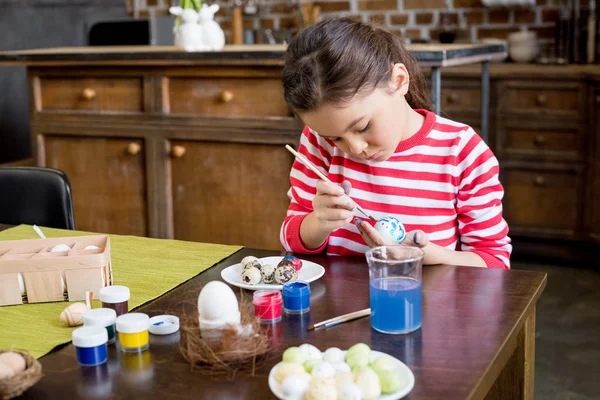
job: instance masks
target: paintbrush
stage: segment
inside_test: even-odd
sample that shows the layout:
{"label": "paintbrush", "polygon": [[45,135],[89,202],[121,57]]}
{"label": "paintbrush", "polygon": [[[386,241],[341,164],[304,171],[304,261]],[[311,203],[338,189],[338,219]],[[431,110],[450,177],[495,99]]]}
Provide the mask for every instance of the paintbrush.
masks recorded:
{"label": "paintbrush", "polygon": [[369,308],[343,315],[310,325],[307,329],[309,331],[321,328],[322,327],[326,328],[346,322],[350,321],[367,316],[369,316],[371,312],[370,308]]}
{"label": "paintbrush", "polygon": [[[326,182],[334,184],[333,182],[317,169],[317,167],[313,164],[305,157],[301,154],[296,151],[290,146],[286,145],[286,149],[292,153],[299,161],[316,174],[320,178]],[[365,216],[370,219],[376,221],[376,219],[367,213],[357,203],[356,205],[357,209]]]}

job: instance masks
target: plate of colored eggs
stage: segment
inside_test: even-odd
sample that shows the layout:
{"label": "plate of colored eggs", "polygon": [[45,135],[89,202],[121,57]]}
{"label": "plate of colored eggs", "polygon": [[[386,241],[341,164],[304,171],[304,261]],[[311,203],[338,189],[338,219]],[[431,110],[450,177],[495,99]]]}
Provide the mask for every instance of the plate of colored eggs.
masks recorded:
{"label": "plate of colored eggs", "polygon": [[309,261],[300,259],[294,256],[278,256],[258,258],[253,256],[246,256],[240,263],[232,265],[222,270],[221,276],[223,280],[231,285],[251,290],[267,289],[274,290],[281,290],[284,284],[297,281],[301,281],[309,283],[318,279],[324,275],[325,271],[324,267],[316,263]]}
{"label": "plate of colored eggs", "polygon": [[414,386],[415,378],[409,367],[398,359],[388,354],[370,349],[368,345],[359,343],[344,351],[335,347],[329,348],[323,352],[311,344],[304,344],[298,347],[291,347],[285,350],[281,361],[271,369],[268,379],[269,386],[273,394],[279,399],[330,400],[398,400],[410,393]]}

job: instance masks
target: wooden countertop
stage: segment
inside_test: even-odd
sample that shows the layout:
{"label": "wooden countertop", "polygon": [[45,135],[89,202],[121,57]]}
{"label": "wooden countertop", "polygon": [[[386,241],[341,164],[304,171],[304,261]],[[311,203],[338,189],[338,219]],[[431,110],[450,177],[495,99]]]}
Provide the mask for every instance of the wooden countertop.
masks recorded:
{"label": "wooden countertop", "polygon": [[[230,63],[253,63],[283,65],[283,57],[286,49],[286,45],[228,45],[222,51],[210,52],[186,52],[171,46],[126,46],[70,47],[9,51],[0,52],[0,65],[30,65],[34,66],[45,65],[100,65],[104,64],[117,65],[176,65]],[[502,44],[419,44],[407,46],[410,51],[423,66],[438,66],[461,65],[493,60],[501,60],[506,58],[506,46]]]}

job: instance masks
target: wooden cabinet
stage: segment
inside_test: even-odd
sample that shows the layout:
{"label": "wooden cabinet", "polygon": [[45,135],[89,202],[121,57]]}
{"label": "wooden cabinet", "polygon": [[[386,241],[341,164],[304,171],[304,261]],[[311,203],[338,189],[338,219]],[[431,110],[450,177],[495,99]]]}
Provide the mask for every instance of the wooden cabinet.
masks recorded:
{"label": "wooden cabinet", "polygon": [[238,245],[276,250],[280,250],[279,231],[288,207],[289,172],[294,158],[283,145],[297,145],[302,129],[301,124],[293,117],[283,98],[283,90],[279,76],[282,66],[257,60],[241,66],[236,59],[228,65],[215,65],[210,61],[192,66],[110,66],[81,68],[76,66],[29,68],[32,109],[32,133],[35,146],[36,163],[65,171],[72,183],[76,228],[83,230]]}
{"label": "wooden cabinet", "polygon": [[582,172],[572,165],[540,164],[534,165],[522,162],[518,163],[504,162],[502,166],[501,181],[505,189],[504,210],[504,217],[508,221],[511,231],[535,237],[549,237],[576,238],[581,228],[581,217],[583,193]]}
{"label": "wooden cabinet", "polygon": [[41,163],[49,167],[62,170],[67,174],[72,188],[74,212],[77,230],[146,236],[148,233],[147,212],[145,154],[143,141],[132,138],[115,138],[61,135],[53,133],[43,134]]}
{"label": "wooden cabinet", "polygon": [[289,186],[289,174],[293,158],[283,146],[276,144],[261,144],[230,142],[187,141],[172,141],[170,145],[171,151],[170,171],[172,212],[174,235],[175,239],[232,244],[243,244],[250,247],[280,249],[278,232],[289,202],[285,188]]}

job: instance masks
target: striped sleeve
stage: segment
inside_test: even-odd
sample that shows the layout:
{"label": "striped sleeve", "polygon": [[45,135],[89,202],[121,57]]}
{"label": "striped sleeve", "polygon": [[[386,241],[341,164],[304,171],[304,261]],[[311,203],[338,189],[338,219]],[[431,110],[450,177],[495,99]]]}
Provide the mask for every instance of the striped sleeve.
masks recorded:
{"label": "striped sleeve", "polygon": [[[306,249],[300,237],[300,226],[305,217],[313,211],[312,202],[316,192],[316,185],[319,179],[317,175],[295,159],[290,174],[291,187],[288,192],[290,203],[280,231],[280,240],[284,250],[302,254],[315,254],[323,252],[327,245],[327,240],[319,249]],[[306,127],[302,133],[299,146],[297,151],[306,157],[327,176],[331,162],[333,147],[327,140],[320,137]]]}
{"label": "striped sleeve", "polygon": [[498,162],[490,149],[476,133],[473,129],[469,129],[461,138],[460,149],[457,157],[458,175],[461,179],[458,183],[457,199],[458,229],[460,236],[461,250],[476,253],[483,259],[488,268],[510,269],[511,240],[508,236],[508,226],[502,215],[502,198],[504,193],[503,188],[498,178],[499,170]]}

